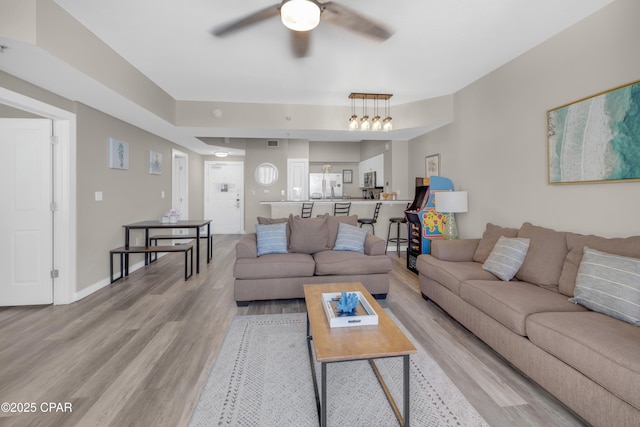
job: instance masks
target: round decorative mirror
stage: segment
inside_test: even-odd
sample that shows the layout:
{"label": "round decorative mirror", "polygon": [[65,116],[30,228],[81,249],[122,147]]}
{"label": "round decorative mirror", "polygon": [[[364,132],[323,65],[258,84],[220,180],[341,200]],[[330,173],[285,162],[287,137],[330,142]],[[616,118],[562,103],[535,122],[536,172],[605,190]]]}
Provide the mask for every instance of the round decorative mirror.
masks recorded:
{"label": "round decorative mirror", "polygon": [[257,166],[255,173],[255,179],[258,184],[265,186],[270,186],[276,183],[278,179],[278,169],[274,164],[270,163],[262,163]]}

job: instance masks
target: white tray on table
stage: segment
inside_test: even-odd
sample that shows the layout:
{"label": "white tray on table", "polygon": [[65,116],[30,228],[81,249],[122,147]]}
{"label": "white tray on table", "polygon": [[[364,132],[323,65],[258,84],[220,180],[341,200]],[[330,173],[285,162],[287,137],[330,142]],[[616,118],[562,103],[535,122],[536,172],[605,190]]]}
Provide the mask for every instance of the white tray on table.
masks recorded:
{"label": "white tray on table", "polygon": [[378,316],[361,292],[347,292],[348,294],[353,293],[357,294],[358,298],[358,305],[355,310],[355,314],[343,315],[336,308],[337,303],[341,296],[340,292],[334,293],[322,293],[322,299],[323,305],[330,327],[349,327],[353,326],[378,325]]}

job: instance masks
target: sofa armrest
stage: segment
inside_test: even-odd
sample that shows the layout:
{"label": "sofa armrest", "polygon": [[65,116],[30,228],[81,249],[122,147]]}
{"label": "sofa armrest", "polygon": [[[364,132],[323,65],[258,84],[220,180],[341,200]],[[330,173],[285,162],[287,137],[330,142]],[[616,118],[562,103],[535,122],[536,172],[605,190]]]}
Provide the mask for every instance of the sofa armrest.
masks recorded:
{"label": "sofa armrest", "polygon": [[431,255],[439,260],[450,261],[473,261],[473,257],[480,239],[468,239],[446,240],[439,240],[435,239],[431,241]]}
{"label": "sofa armrest", "polygon": [[366,236],[364,253],[367,255],[384,255],[386,252],[386,242],[385,240],[370,233]]}
{"label": "sofa armrest", "polygon": [[236,259],[247,258],[257,258],[257,239],[255,233],[250,233],[242,236],[236,245]]}

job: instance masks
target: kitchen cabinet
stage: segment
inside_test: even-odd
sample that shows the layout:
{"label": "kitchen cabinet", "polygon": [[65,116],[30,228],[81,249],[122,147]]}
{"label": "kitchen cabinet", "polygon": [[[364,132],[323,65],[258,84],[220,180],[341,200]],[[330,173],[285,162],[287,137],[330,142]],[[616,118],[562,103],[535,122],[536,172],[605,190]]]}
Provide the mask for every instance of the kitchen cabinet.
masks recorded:
{"label": "kitchen cabinet", "polygon": [[361,161],[359,164],[359,186],[360,188],[364,187],[364,176],[365,172],[376,172],[376,187],[384,187],[384,154],[380,154],[374,157]]}

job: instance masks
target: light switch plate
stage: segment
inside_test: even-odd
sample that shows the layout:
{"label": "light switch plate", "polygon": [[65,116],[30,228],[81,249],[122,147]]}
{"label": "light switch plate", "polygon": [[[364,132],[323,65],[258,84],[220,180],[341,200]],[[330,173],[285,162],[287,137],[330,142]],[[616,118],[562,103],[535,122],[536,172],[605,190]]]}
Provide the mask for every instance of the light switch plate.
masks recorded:
{"label": "light switch plate", "polygon": [[103,199],[103,192],[101,191],[96,191],[95,194],[95,201],[102,201]]}

